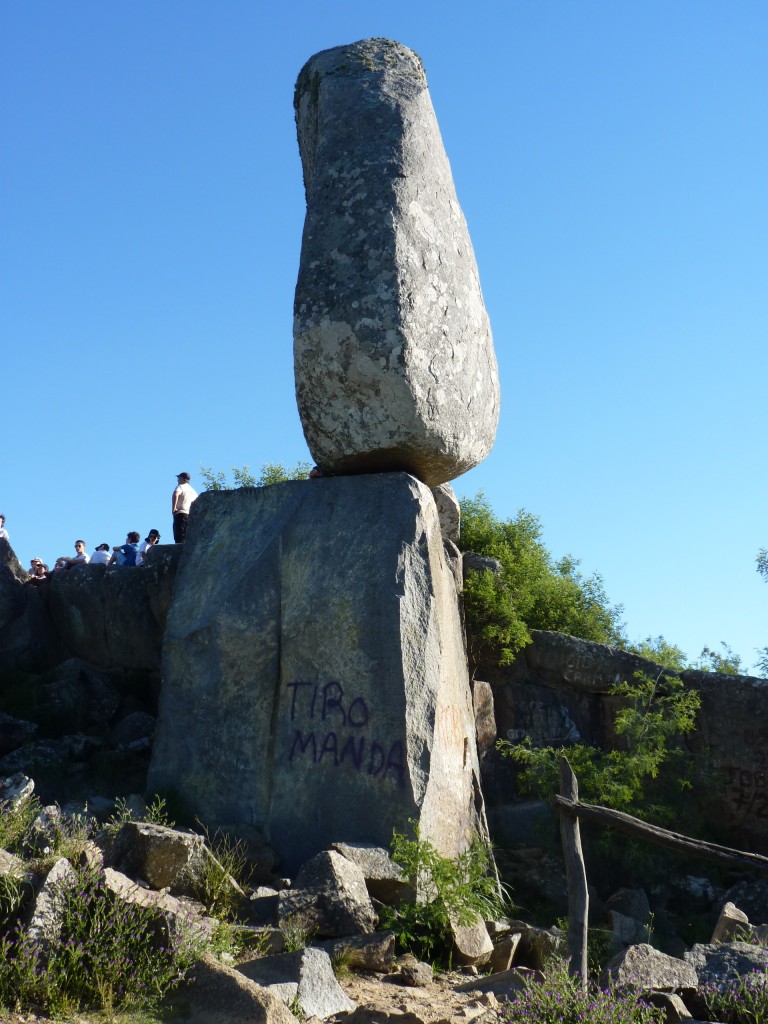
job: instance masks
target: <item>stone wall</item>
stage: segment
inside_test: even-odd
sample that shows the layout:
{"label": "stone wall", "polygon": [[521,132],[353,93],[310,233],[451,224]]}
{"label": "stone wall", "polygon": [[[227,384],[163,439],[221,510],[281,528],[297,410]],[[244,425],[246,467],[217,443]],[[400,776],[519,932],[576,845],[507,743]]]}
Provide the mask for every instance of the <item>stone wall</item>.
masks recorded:
{"label": "stone wall", "polygon": [[[653,663],[623,651],[551,632],[534,631],[532,644],[506,669],[486,664],[479,673],[491,684],[497,737],[517,741],[529,735],[536,746],[556,745],[580,742],[603,747],[614,739],[611,726],[619,700],[608,692],[614,683],[631,679],[636,671],[657,675],[660,669]],[[705,790],[691,795],[701,815],[701,830],[726,844],[767,854],[768,848],[768,680],[689,670],[679,674],[687,686],[695,688],[702,696],[696,731],[683,741],[692,754],[700,754],[713,770]],[[523,800],[517,788],[515,767],[492,750],[483,760],[483,785],[492,833],[495,829],[507,840],[513,839],[509,824],[514,821],[522,834],[526,829]]]}

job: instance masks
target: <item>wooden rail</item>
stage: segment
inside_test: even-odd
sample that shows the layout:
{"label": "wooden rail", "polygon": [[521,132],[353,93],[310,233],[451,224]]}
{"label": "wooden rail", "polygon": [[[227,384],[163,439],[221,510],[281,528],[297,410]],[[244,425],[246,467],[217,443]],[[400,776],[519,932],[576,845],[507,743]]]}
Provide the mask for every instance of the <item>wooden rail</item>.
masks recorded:
{"label": "wooden rail", "polygon": [[560,815],[560,824],[569,894],[568,941],[569,970],[572,975],[580,977],[586,988],[587,964],[588,898],[586,873],[579,831],[579,819],[615,829],[647,841],[697,858],[768,875],[768,857],[691,838],[650,824],[625,813],[600,806],[579,802],[577,780],[567,759],[560,756],[560,794],[554,797],[554,806]]}

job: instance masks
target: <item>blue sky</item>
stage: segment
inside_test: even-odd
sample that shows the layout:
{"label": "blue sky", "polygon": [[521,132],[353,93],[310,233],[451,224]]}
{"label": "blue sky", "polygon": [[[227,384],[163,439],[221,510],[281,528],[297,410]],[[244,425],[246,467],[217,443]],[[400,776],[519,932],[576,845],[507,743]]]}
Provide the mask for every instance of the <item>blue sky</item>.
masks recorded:
{"label": "blue sky", "polygon": [[170,541],[170,495],[178,471],[250,465],[308,459],[295,402],[292,363],[292,306],[305,204],[291,103],[295,77],[313,52],[369,36],[391,37],[419,51],[475,249],[501,370],[502,414],[495,449],[482,465],[453,483],[459,495],[483,490],[503,518],[524,507],[541,518],[545,541],[556,556],[571,553],[603,576],[610,599],[623,603],[630,639],[661,633],[692,655],[726,640],[749,665],[768,640],[768,588],[755,573],[755,551],[768,544],[765,386],[768,344],[768,132],[768,5],[756,2],[546,2],[293,2],[78,2],[5,0],[0,10],[0,339],[2,358],[0,500],[13,546],[25,565],[37,554],[50,563],[83,536],[89,549],[156,526]]}

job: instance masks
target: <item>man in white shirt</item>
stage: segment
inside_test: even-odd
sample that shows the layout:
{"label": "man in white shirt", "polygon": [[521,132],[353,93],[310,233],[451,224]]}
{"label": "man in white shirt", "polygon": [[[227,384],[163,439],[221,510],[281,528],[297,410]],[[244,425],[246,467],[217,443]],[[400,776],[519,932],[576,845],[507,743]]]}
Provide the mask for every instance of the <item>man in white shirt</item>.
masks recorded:
{"label": "man in white shirt", "polygon": [[72,557],[63,556],[58,559],[54,567],[54,571],[58,571],[65,568],[68,569],[74,566],[81,565],[87,565],[90,560],[89,556],[86,551],[86,546],[84,540],[77,540],[75,543],[76,556]]}
{"label": "man in white shirt", "polygon": [[159,543],[160,535],[156,529],[151,529],[143,542],[139,545],[136,566],[144,564],[146,552],[150,548]]}
{"label": "man in white shirt", "polygon": [[9,539],[8,534],[5,528],[5,516],[2,514],[0,514],[0,539],[8,541]]}
{"label": "man in white shirt", "polygon": [[174,543],[183,543],[186,535],[189,511],[192,503],[198,496],[196,491],[190,485],[190,475],[186,471],[177,475],[177,486],[173,493],[172,500],[173,526]]}

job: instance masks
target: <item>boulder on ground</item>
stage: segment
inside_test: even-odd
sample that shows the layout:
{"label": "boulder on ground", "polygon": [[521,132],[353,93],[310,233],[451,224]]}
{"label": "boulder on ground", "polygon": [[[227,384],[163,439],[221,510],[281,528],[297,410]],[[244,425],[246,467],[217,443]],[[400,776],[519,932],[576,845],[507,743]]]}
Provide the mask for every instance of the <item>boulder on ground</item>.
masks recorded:
{"label": "boulder on ground", "polygon": [[435,503],[429,490],[407,474],[394,473],[290,482],[267,487],[203,493],[193,505],[166,630],[160,709],[147,790],[177,792],[210,828],[239,822],[255,825],[269,841],[287,873],[337,839],[388,846],[394,829],[410,834],[412,821],[443,856],[457,856],[476,835],[486,838],[470,693],[456,588],[446,562]]}
{"label": "boulder on ground", "polygon": [[172,993],[166,1000],[169,1009],[187,1024],[296,1024],[296,1019],[281,999],[232,968],[223,964],[214,957],[207,954],[195,966],[194,981],[185,985]]}
{"label": "boulder on ground", "polygon": [[749,920],[747,915],[728,900],[723,906],[712,934],[711,943],[729,942],[749,928]]}
{"label": "boulder on ground", "polygon": [[294,96],[307,206],[294,308],[294,357],[297,400],[307,443],[317,465],[330,474],[406,470],[432,487],[454,478],[481,462],[493,445],[499,413],[498,371],[469,234],[459,206],[420,59],[412,50],[386,39],[369,39],[315,54],[300,72]]}
{"label": "boulder on ground", "polygon": [[360,935],[353,935],[322,941],[318,945],[325,950],[334,962],[338,958],[352,968],[382,973],[387,973],[392,970],[395,958],[395,934],[387,931]]}
{"label": "boulder on ground", "polygon": [[293,883],[294,889],[280,891],[278,898],[278,921],[281,927],[292,919],[299,918],[304,926],[312,929],[321,937],[331,937],[370,933],[375,930],[377,918],[367,891],[363,874],[358,866],[334,850],[321,852],[302,866]]}
{"label": "boulder on ground", "polygon": [[139,877],[156,890],[167,888],[177,892],[189,892],[190,880],[198,870],[206,853],[204,840],[202,836],[147,822],[130,821],[123,824],[114,840],[108,846],[106,852],[106,863],[126,874]]}
{"label": "boulder on ground", "polygon": [[669,956],[646,943],[641,943],[630,947],[616,955],[604,969],[601,978],[601,984],[614,983],[621,986],[631,986],[638,989],[669,991],[696,989],[698,982],[696,971],[689,962]]}
{"label": "boulder on ground", "polygon": [[458,961],[463,964],[474,965],[482,965],[489,961],[494,948],[485,924],[481,917],[475,913],[472,920],[464,924],[460,924],[454,921],[451,922],[451,929]]}
{"label": "boulder on ground", "polygon": [[346,996],[335,978],[329,956],[324,950],[311,947],[294,952],[282,954],[278,956],[262,957],[239,964],[237,970],[245,976],[279,997],[289,1006],[296,999],[304,1014],[325,1018],[340,1013],[354,1010],[356,1004]]}
{"label": "boulder on ground", "polygon": [[388,851],[382,847],[361,843],[334,843],[331,848],[358,866],[362,872],[368,892],[372,898],[386,904],[394,904],[408,884],[401,869],[392,859]]}

